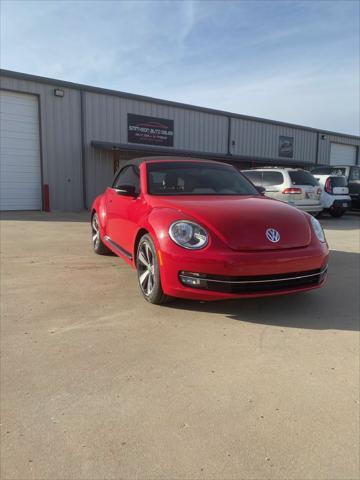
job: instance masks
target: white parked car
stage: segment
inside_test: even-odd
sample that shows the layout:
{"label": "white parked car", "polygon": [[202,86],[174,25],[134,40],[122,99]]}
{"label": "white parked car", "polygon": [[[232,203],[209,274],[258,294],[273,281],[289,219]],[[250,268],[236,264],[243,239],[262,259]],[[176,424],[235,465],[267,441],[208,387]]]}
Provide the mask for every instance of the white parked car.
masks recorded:
{"label": "white parked car", "polygon": [[314,176],[318,182],[322,189],[322,191],[320,199],[323,205],[325,211],[329,212],[334,217],[341,217],[351,205],[351,198],[349,194],[349,190],[346,178],[342,175],[321,175],[315,174]]}
{"label": "white parked car", "polygon": [[341,175],[345,177],[348,183],[349,190],[349,194],[352,200],[352,208],[360,208],[360,167],[357,165],[334,165],[332,166],[323,166],[314,168],[311,172],[314,176],[321,175]]}
{"label": "white parked car", "polygon": [[250,170],[242,170],[242,173],[257,187],[263,187],[265,190],[264,195],[287,203],[309,213],[316,215],[320,214],[323,209],[320,199],[321,189],[317,181],[311,173],[302,169],[290,168],[270,167],[268,168],[264,167]]}

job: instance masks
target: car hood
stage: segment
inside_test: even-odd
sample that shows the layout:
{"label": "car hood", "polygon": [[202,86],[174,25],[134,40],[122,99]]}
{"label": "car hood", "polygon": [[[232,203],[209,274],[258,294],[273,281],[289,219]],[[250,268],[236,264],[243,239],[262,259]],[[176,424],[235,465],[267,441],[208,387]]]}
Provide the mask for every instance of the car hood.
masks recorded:
{"label": "car hood", "polygon": [[[274,250],[305,247],[311,242],[311,231],[309,223],[304,213],[282,202],[260,196],[194,196],[168,197],[152,197],[153,207],[161,207],[177,209],[179,221],[182,219],[182,214],[189,216],[220,237],[231,249],[240,251]],[[276,229],[280,235],[280,240],[276,243],[271,242],[266,235],[266,229]]]}

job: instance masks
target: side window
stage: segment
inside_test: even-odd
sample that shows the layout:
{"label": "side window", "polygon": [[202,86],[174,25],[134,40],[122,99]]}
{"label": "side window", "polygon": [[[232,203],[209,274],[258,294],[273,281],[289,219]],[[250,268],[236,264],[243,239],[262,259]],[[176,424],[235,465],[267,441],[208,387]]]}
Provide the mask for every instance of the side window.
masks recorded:
{"label": "side window", "polygon": [[253,170],[254,171],[243,171],[242,173],[256,186],[262,186],[262,172]]}
{"label": "side window", "polygon": [[328,172],[332,175],[341,175],[346,176],[346,168],[334,167]]}
{"label": "side window", "polygon": [[350,180],[360,180],[360,168],[358,167],[352,167],[351,170],[350,176]]}
{"label": "side window", "polygon": [[140,182],[139,171],[134,166],[130,165],[121,170],[117,177],[115,179],[113,184],[113,188],[116,188],[122,185],[130,185],[135,187],[137,192],[141,191],[140,190]]}
{"label": "side window", "polygon": [[283,175],[281,172],[271,171],[264,171],[263,174],[263,185],[264,187],[277,185],[281,185],[284,181]]}

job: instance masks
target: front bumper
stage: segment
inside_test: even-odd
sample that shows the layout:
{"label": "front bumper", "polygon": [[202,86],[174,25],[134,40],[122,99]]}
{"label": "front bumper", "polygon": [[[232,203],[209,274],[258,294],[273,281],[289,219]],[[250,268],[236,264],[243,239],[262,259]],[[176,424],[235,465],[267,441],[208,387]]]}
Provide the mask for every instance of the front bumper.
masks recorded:
{"label": "front bumper", "polygon": [[[215,251],[208,250],[193,252],[185,251],[179,247],[172,246],[169,250],[161,250],[161,279],[164,292],[168,295],[181,298],[200,300],[216,300],[236,298],[256,297],[294,293],[321,287],[325,281],[327,272],[328,250],[327,245],[316,242],[312,242],[308,247],[273,251],[260,251],[255,252]],[[184,282],[184,277],[189,277],[189,273],[194,274],[201,281],[194,284]]]}
{"label": "front bumper", "polygon": [[215,275],[217,276],[192,272],[180,271],[179,276],[180,282],[184,285],[195,289],[199,289],[217,292],[240,294],[258,293],[262,294],[268,292],[273,293],[287,289],[294,289],[319,286],[325,278],[327,273],[327,265],[321,269],[319,269],[303,272],[296,272],[289,274],[282,274],[266,276],[232,277]]}

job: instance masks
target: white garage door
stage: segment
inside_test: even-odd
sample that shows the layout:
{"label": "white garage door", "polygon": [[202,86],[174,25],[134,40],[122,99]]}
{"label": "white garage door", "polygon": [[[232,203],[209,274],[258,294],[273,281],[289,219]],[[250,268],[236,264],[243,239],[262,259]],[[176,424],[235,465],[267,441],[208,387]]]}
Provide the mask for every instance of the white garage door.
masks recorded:
{"label": "white garage door", "polygon": [[36,96],[32,95],[0,91],[0,210],[41,210],[41,182],[39,128],[38,109],[38,100]]}
{"label": "white garage door", "polygon": [[335,143],[331,143],[330,160],[330,165],[356,165],[356,147],[342,144]]}

